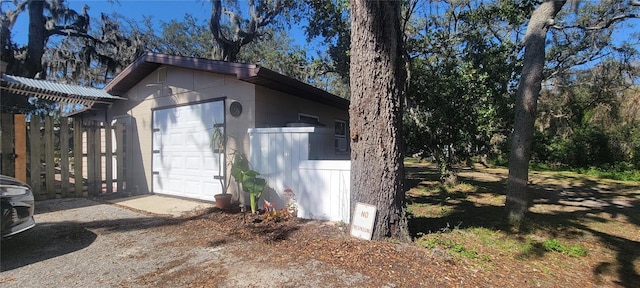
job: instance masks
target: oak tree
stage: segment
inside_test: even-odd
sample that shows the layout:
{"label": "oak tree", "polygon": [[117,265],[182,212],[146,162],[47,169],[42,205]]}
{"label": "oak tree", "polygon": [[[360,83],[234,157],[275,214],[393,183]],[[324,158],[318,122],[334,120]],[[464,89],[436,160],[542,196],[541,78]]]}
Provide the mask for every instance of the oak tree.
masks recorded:
{"label": "oak tree", "polygon": [[[286,15],[289,8],[293,6],[296,2],[288,0],[251,0],[247,1],[248,7],[248,19],[243,18],[242,11],[239,9],[236,1],[228,1],[226,6],[223,5],[221,0],[212,0],[212,10],[209,22],[209,27],[216,44],[222,55],[220,59],[225,61],[236,62],[241,48],[246,45],[265,36],[267,32],[265,28],[271,25],[281,24],[284,22],[278,22],[279,18]],[[233,9],[234,5],[237,9]]]}
{"label": "oak tree", "polygon": [[[550,28],[558,29],[561,35],[566,34],[564,29],[577,29],[588,32],[587,36],[599,31],[607,29],[620,22],[630,18],[638,18],[637,10],[640,5],[640,1],[633,0],[627,1],[604,1],[596,3],[582,3],[582,1],[571,1],[571,5],[576,15],[572,18],[567,15],[562,19],[568,21],[573,20],[573,24],[562,23],[556,19],[567,2],[566,0],[546,0],[539,4],[532,14],[528,22],[525,36],[523,40],[525,48],[523,59],[523,67],[516,93],[514,126],[513,130],[509,160],[509,174],[506,189],[507,196],[505,205],[508,219],[511,223],[517,226],[521,223],[531,204],[530,196],[527,189],[528,179],[528,168],[531,155],[538,99],[542,86],[542,82],[545,78],[545,56],[547,45],[547,33]],[[606,42],[596,41],[601,37],[577,37],[567,43],[563,49],[555,50],[551,57],[556,63],[550,74],[561,74],[565,68],[586,63],[584,59],[588,59],[601,51]],[[579,45],[567,45],[574,42]]]}
{"label": "oak tree", "polygon": [[406,242],[409,238],[403,180],[402,117],[402,98],[405,82],[405,71],[402,33],[400,21],[401,13],[401,1],[351,1],[351,48],[350,71],[351,102],[350,107],[351,171],[351,212],[358,201],[376,206],[378,210],[373,233],[373,239],[381,239],[385,237],[392,237]]}

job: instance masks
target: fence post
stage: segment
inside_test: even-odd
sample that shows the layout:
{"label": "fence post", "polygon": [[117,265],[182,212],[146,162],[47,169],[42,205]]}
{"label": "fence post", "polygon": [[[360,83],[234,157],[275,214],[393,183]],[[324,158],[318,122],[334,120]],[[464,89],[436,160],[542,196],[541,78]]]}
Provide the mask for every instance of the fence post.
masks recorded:
{"label": "fence post", "polygon": [[55,179],[55,160],[54,162],[55,153],[54,140],[53,117],[49,116],[45,116],[45,129],[44,133],[45,147],[45,169],[46,173],[45,178],[45,185],[48,199],[52,199],[56,198]]}
{"label": "fence post", "polygon": [[83,148],[83,126],[82,120],[78,119],[74,119],[73,125],[74,131],[73,129],[74,137],[73,135],[74,147],[73,151],[74,155],[74,171],[75,197],[82,197],[84,188],[83,165],[83,155],[84,157]]}
{"label": "fence post", "polygon": [[125,143],[124,144],[125,136],[125,130],[124,125],[120,123],[116,123],[116,128],[115,126],[116,134],[116,161],[117,169],[116,167],[117,179],[117,192],[124,193],[125,173],[124,174],[125,165],[125,161],[124,159],[125,155],[124,151]]}
{"label": "fence post", "polygon": [[95,127],[95,135],[93,144],[96,148],[95,153],[97,154],[94,156],[95,162],[95,168],[94,172],[95,172],[94,176],[95,180],[94,185],[95,183],[95,193],[98,195],[102,193],[102,148],[101,127],[100,122],[94,121]]}
{"label": "fence post", "polygon": [[70,180],[69,171],[69,125],[67,117],[61,117],[60,120],[60,150],[61,182],[61,195],[63,199],[69,196],[69,178]]}
{"label": "fence post", "polygon": [[40,125],[39,116],[32,116],[30,120],[30,131],[29,135],[30,145],[30,162],[29,164],[31,173],[30,174],[30,185],[33,191],[33,193],[36,199],[42,199],[41,190],[41,159],[40,148],[41,142]]}
{"label": "fence post", "polygon": [[108,194],[113,193],[113,155],[112,150],[113,152],[112,137],[112,127],[110,122],[104,122],[105,128],[105,167],[106,193]]}
{"label": "fence post", "polygon": [[87,130],[86,144],[87,150],[87,160],[86,160],[88,194],[93,196],[95,193],[95,152],[96,148],[94,144],[95,142],[95,125],[94,121],[90,121]]}
{"label": "fence post", "polygon": [[12,114],[8,114],[2,113],[0,116],[0,140],[1,138],[0,145],[1,158],[0,161],[1,165],[0,168],[0,172],[5,175],[11,176],[15,176],[14,165],[14,118]]}
{"label": "fence post", "polygon": [[27,181],[27,140],[27,135],[26,118],[24,114],[18,114],[14,115],[15,139],[14,152],[16,157],[15,162],[15,178],[22,181],[26,183]]}

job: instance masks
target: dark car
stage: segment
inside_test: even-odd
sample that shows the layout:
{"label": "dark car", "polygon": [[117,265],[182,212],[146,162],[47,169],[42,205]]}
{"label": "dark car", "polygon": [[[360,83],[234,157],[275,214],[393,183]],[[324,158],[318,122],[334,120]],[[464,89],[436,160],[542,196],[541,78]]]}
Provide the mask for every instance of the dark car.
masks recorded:
{"label": "dark car", "polygon": [[34,213],[34,197],[30,187],[26,184],[14,178],[2,175],[0,175],[0,187],[1,213],[1,237],[6,238],[29,229],[35,226]]}

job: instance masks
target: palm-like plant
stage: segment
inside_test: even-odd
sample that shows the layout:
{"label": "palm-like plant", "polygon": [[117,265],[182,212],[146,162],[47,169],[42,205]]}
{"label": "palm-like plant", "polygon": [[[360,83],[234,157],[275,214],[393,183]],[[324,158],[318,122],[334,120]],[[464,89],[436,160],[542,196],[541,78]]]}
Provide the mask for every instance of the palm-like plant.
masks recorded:
{"label": "palm-like plant", "polygon": [[243,191],[249,194],[252,213],[257,213],[257,202],[266,186],[266,180],[259,177],[260,175],[257,171],[250,169],[248,161],[244,155],[236,155],[231,170],[231,175],[235,178],[237,183],[241,186]]}

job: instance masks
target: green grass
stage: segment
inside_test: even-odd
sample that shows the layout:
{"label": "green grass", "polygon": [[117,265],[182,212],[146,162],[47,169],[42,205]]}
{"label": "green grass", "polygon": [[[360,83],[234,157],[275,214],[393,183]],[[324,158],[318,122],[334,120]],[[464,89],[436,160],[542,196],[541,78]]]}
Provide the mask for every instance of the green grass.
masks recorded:
{"label": "green grass", "polygon": [[640,170],[628,170],[624,171],[616,169],[605,170],[594,167],[588,168],[580,168],[575,170],[577,173],[595,177],[602,179],[609,179],[623,181],[640,181]]}
{"label": "green grass", "polygon": [[438,247],[444,248],[450,253],[454,255],[458,255],[463,256],[470,259],[475,259],[479,257],[478,253],[475,248],[469,248],[464,245],[446,237],[440,237],[444,234],[437,234],[427,235],[418,239],[416,242],[419,245],[426,248],[431,249]]}
{"label": "green grass", "polygon": [[[410,228],[414,234],[416,244],[427,249],[441,249],[454,260],[461,260],[483,272],[499,271],[505,267],[530,267],[544,275],[540,283],[544,286],[565,276],[559,270],[576,269],[576,279],[586,280],[591,274],[606,280],[604,284],[619,283],[634,283],[640,276],[640,254],[633,252],[640,227],[636,221],[640,216],[640,210],[636,209],[640,196],[637,182],[622,183],[621,180],[640,180],[640,172],[622,171],[626,166],[618,165],[607,170],[591,168],[578,171],[565,168],[557,172],[549,171],[557,168],[540,165],[535,168],[546,171],[530,173],[530,181],[535,185],[534,194],[536,201],[523,225],[519,227],[510,226],[504,215],[504,185],[509,171],[500,168],[465,170],[459,178],[462,184],[449,188],[436,182],[438,170],[428,164],[413,164],[410,169],[415,176],[408,181],[411,185],[407,194]],[[626,203],[624,207],[611,209],[607,206],[592,205],[593,198],[599,203]],[[593,270],[603,263],[616,267],[632,267],[622,269]],[[619,179],[613,181],[603,179]]]}
{"label": "green grass", "polygon": [[549,253],[558,253],[572,257],[583,257],[587,256],[587,251],[583,245],[569,245],[562,243],[559,239],[535,240],[531,235],[519,240],[504,234],[504,231],[498,231],[485,228],[470,228],[468,229],[455,229],[450,232],[440,232],[423,235],[416,240],[416,244],[428,249],[441,248],[446,250],[452,255],[457,255],[472,259],[478,259],[482,262],[491,262],[491,255],[481,255],[478,251],[478,247],[491,247],[489,254],[499,254],[515,260],[524,261],[531,259],[540,258]]}
{"label": "green grass", "polygon": [[420,163],[420,159],[416,158],[409,157],[405,157],[404,159],[404,163],[408,163],[413,164]]}
{"label": "green grass", "polygon": [[583,257],[587,255],[587,251],[583,246],[579,245],[567,245],[561,244],[560,240],[554,239],[550,239],[542,242],[542,247],[544,247],[546,251],[553,252],[557,252],[568,255],[574,257]]}
{"label": "green grass", "polygon": [[473,249],[468,249],[462,244],[455,244],[454,246],[449,249],[452,251],[466,257],[470,259],[475,259],[478,257],[478,253],[472,248]]}
{"label": "green grass", "polygon": [[622,181],[640,181],[640,170],[636,169],[633,169],[632,165],[625,163],[620,163],[616,165],[612,165],[611,167],[600,167],[578,168],[573,168],[561,165],[552,165],[544,163],[535,163],[531,162],[529,166],[531,170],[538,171],[549,171],[560,172],[562,171],[573,172],[602,179],[606,179]]}

